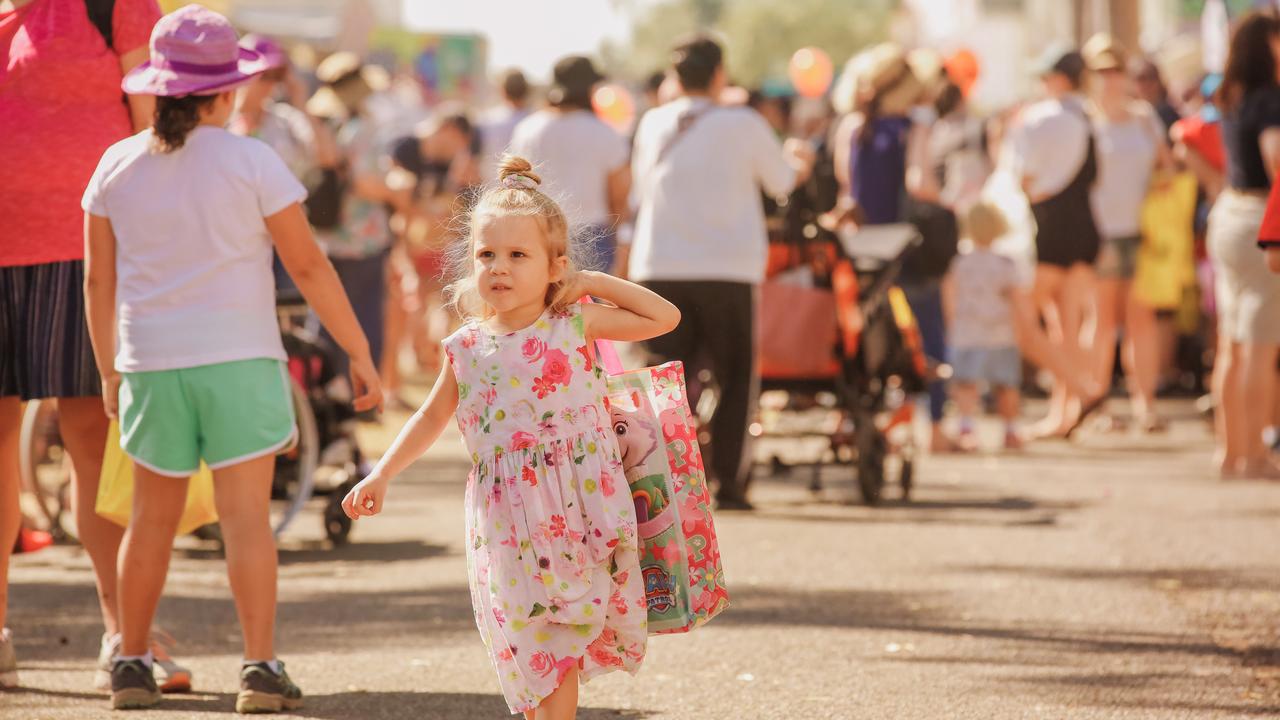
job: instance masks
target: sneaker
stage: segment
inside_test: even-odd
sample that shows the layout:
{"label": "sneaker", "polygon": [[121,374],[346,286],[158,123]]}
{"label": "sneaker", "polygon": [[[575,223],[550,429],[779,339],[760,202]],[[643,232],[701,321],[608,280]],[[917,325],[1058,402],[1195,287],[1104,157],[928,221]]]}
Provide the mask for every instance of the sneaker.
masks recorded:
{"label": "sneaker", "polygon": [[96,689],[103,691],[112,691],[112,672],[116,657],[119,653],[121,640],[119,635],[103,634],[95,674],[94,685]]}
{"label": "sneaker", "polygon": [[154,678],[152,669],[141,660],[118,660],[114,662],[111,674],[111,703],[113,709],[120,710],[149,708],[158,704],[162,696]]}
{"label": "sneaker", "polygon": [[0,689],[13,688],[18,686],[19,682],[16,657],[13,645],[12,633],[7,627],[0,631]]}
{"label": "sneaker", "polygon": [[275,673],[267,663],[260,662],[243,666],[241,672],[240,689],[236,704],[236,712],[242,714],[265,713],[275,713],[284,710],[293,710],[302,707],[303,692],[292,682],[285,670],[284,663],[279,663],[280,673]]}
{"label": "sneaker", "polygon": [[186,693],[192,690],[192,672],[174,660],[168,650],[178,644],[173,637],[162,629],[154,628],[152,634],[152,640],[149,648],[155,657],[155,664],[159,666],[163,674],[163,680],[158,684],[163,693]]}
{"label": "sneaker", "polygon": [[[153,632],[150,648],[154,658],[154,666],[159,666],[162,676],[158,686],[163,693],[183,693],[190,692],[192,687],[192,671],[176,662],[168,651],[177,644],[173,637],[162,629],[156,628]],[[111,677],[112,669],[116,657],[119,653],[121,639],[119,635],[111,636],[104,634],[100,651],[95,678],[95,688],[107,691],[112,689]]]}

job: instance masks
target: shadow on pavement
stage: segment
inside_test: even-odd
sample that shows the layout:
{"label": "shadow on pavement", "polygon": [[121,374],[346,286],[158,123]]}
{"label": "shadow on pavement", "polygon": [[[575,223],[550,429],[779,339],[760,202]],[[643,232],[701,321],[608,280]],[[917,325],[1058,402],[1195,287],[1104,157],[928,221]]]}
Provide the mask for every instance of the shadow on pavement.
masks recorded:
{"label": "shadow on pavement", "polygon": [[1225,569],[1203,568],[1174,568],[1134,569],[1091,567],[1055,567],[1012,565],[971,565],[951,568],[954,573],[998,573],[1024,577],[1035,577],[1066,580],[1126,582],[1169,590],[1187,589],[1192,590],[1224,589],[1239,590],[1268,590],[1280,592],[1280,579],[1271,568],[1235,568]]}
{"label": "shadow on pavement", "polygon": [[[307,696],[305,707],[290,715],[298,717],[325,719],[336,719],[360,718],[364,720],[411,718],[418,720],[462,720],[512,717],[505,703],[500,694],[451,693],[378,691],[374,692],[354,692]],[[655,714],[649,711],[582,707],[577,712],[578,720],[641,720]]]}
{"label": "shadow on pavement", "polygon": [[[446,545],[431,544],[417,540],[391,541],[375,541],[359,540],[335,546],[325,540],[285,542],[278,550],[279,566],[313,563],[339,564],[346,563],[412,561],[448,555],[449,549]],[[187,559],[223,561],[225,555],[210,542],[200,547],[175,548],[174,556]]]}

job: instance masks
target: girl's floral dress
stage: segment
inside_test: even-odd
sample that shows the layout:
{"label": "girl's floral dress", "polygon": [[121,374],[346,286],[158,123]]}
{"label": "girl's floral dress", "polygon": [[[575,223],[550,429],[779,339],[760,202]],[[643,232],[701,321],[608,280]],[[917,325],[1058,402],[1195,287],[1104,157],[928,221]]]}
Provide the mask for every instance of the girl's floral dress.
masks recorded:
{"label": "girl's floral dress", "polygon": [[605,399],[606,382],[585,340],[580,305],[560,314],[548,309],[530,328],[499,336],[472,320],[444,341],[445,351],[458,382],[457,420],[474,463],[466,488],[467,555],[475,620],[497,670],[503,693],[513,714],[532,709],[557,688],[568,670],[579,666],[583,680],[618,668],[636,673],[646,650],[647,613],[639,564],[635,513]]}

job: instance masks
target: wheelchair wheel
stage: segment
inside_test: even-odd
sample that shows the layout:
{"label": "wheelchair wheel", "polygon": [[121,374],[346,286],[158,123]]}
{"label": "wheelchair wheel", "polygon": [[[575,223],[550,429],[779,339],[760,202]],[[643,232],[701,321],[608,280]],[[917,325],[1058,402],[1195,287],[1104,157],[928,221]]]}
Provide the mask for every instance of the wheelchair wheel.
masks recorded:
{"label": "wheelchair wheel", "polygon": [[75,535],[71,510],[71,461],[60,436],[56,401],[32,400],[27,403],[22,417],[19,438],[19,463],[20,503],[24,516],[30,518],[61,542]]}
{"label": "wheelchair wheel", "polygon": [[294,447],[276,458],[272,490],[271,517],[273,530],[277,538],[285,531],[312,496],[314,479],[319,457],[319,440],[314,412],[305,390],[295,381],[291,381],[292,400],[297,426],[297,441]]}
{"label": "wheelchair wheel", "polygon": [[854,429],[857,458],[856,464],[859,488],[864,501],[869,505],[875,505],[880,501],[885,481],[885,463],[887,452],[887,442],[877,426],[871,413],[860,413]]}

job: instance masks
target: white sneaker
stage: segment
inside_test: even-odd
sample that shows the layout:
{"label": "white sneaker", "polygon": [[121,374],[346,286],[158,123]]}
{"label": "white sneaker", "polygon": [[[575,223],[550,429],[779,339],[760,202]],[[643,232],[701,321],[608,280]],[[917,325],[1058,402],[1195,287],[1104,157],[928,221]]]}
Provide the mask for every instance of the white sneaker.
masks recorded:
{"label": "white sneaker", "polygon": [[0,689],[17,687],[19,683],[17,663],[13,645],[12,634],[7,627],[0,631]]}
{"label": "white sneaker", "polygon": [[[159,689],[165,693],[179,693],[190,692],[192,685],[192,672],[175,661],[169,653],[169,649],[177,644],[173,637],[162,629],[156,628],[153,632],[150,646],[154,659],[154,665],[161,670],[162,677],[158,679]],[[104,634],[95,676],[95,687],[100,690],[111,691],[111,672],[116,657],[119,653],[121,640],[120,635],[110,636]]]}
{"label": "white sneaker", "polygon": [[121,639],[120,634],[112,635],[103,634],[95,672],[94,687],[99,690],[107,692],[112,690],[111,674],[115,658],[119,654]]}

